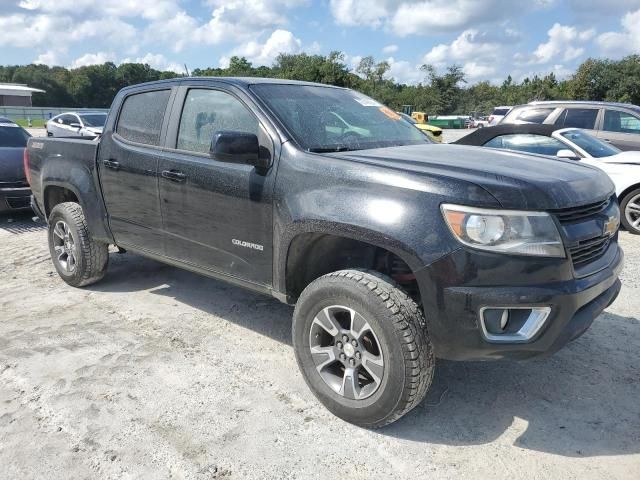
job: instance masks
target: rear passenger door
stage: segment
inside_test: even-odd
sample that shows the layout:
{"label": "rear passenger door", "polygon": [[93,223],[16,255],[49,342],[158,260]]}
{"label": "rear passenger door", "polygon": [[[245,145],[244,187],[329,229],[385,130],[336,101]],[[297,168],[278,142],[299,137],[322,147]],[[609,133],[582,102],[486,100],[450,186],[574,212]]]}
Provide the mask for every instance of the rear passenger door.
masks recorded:
{"label": "rear passenger door", "polygon": [[273,158],[275,145],[265,126],[266,118],[258,118],[251,100],[241,92],[222,85],[213,89],[210,82],[203,86],[197,83],[181,87],[175,101],[171,125],[168,132],[166,148],[173,153],[160,161],[160,195],[166,240],[167,255],[198,268],[231,276],[260,285],[270,285],[272,281],[272,201],[275,167],[263,172],[250,165],[227,163],[216,160],[208,153],[214,132],[227,130],[258,134],[261,150]]}
{"label": "rear passenger door", "polygon": [[607,108],[604,112],[604,117],[601,131],[597,134],[600,138],[612,144],[622,150],[640,150],[640,114],[636,115],[626,111]]}
{"label": "rear passenger door", "polygon": [[165,88],[146,91],[136,91],[128,95],[124,99],[115,124],[106,129],[100,143],[98,165],[103,195],[109,217],[110,226],[116,241],[119,245],[158,254],[164,254],[164,243],[162,233],[162,221],[158,195],[158,165],[162,155],[163,128],[172,97],[172,88]]}
{"label": "rear passenger door", "polygon": [[598,132],[597,128],[599,123],[599,118],[601,114],[599,108],[579,107],[580,108],[570,107],[563,110],[554,123],[559,128],[577,128],[585,130],[594,136],[597,136]]}

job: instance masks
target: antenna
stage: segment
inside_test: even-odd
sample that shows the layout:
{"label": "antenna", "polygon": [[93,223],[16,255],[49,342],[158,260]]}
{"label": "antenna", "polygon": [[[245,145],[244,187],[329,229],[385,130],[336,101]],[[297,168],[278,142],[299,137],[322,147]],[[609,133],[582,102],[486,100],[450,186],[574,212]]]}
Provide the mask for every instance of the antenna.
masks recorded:
{"label": "antenna", "polygon": [[186,74],[186,76],[190,76],[190,74],[187,66],[185,62],[184,67]]}

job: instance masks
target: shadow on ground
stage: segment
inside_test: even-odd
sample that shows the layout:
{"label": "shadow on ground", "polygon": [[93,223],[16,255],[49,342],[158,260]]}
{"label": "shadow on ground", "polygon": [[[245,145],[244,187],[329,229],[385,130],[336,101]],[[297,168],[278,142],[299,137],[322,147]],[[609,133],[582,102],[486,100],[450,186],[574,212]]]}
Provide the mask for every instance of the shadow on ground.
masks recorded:
{"label": "shadow on ground", "polygon": [[[550,358],[525,362],[460,363],[440,361],[431,391],[424,402],[406,417],[375,434],[429,443],[452,445],[473,445],[489,443],[504,435],[506,443],[529,449],[573,457],[640,453],[640,323],[638,319],[604,313],[587,333]],[[267,297],[133,255],[113,255],[109,273],[103,282],[92,287],[95,291],[120,292],[148,290],[157,295],[163,295],[290,345],[290,325],[292,308]]]}
{"label": "shadow on ground", "polygon": [[29,211],[27,212],[4,214],[0,214],[0,230],[3,230],[13,234],[18,234],[36,231],[46,228],[46,224],[41,221],[33,221],[34,213]]}

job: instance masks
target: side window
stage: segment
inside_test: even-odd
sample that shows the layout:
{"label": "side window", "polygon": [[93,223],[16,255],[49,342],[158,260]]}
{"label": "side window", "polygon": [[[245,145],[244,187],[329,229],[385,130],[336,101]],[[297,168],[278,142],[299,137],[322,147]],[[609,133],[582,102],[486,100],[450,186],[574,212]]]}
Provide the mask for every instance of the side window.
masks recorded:
{"label": "side window", "polygon": [[170,90],[160,90],[131,95],[127,97],[123,104],[116,129],[117,134],[127,140],[138,143],[149,145],[158,146],[160,141],[160,134],[163,120],[170,94]]}
{"label": "side window", "polygon": [[598,109],[588,108],[566,108],[555,122],[555,125],[562,127],[568,127],[586,129],[594,129],[596,120],[598,113]]}
{"label": "side window", "polygon": [[205,153],[209,151],[211,141],[215,132],[226,130],[245,132],[258,134],[258,120],[243,103],[230,94],[218,90],[190,89],[186,97],[181,117],[177,141],[177,149]]}
{"label": "side window", "polygon": [[77,121],[73,115],[65,114],[60,117],[61,123],[68,126],[72,124],[70,123],[76,123]]}
{"label": "side window", "polygon": [[550,107],[545,108],[525,108],[519,111],[515,119],[517,123],[529,123],[542,124],[545,120],[556,108]]}
{"label": "side window", "polygon": [[603,130],[607,131],[625,133],[631,133],[640,134],[640,119],[629,113],[615,110],[605,110],[604,123]]}
{"label": "side window", "polygon": [[514,150],[544,155],[556,156],[559,150],[568,149],[566,145],[554,138],[533,134],[509,134],[496,137],[483,145],[486,147],[501,148]]}

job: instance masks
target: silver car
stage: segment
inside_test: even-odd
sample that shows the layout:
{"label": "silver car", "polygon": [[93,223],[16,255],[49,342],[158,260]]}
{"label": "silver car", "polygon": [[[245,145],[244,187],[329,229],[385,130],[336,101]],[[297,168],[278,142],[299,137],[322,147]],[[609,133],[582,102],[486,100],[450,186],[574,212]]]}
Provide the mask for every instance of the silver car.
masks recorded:
{"label": "silver car", "polygon": [[107,115],[105,112],[67,112],[58,115],[47,121],[45,125],[47,136],[60,137],[95,136],[102,134]]}
{"label": "silver car", "polygon": [[571,127],[586,130],[592,135],[612,144],[622,150],[640,150],[640,107],[630,104],[608,102],[574,101],[538,101],[515,107],[503,118],[500,124],[524,124],[531,123],[555,125],[559,128]]}

